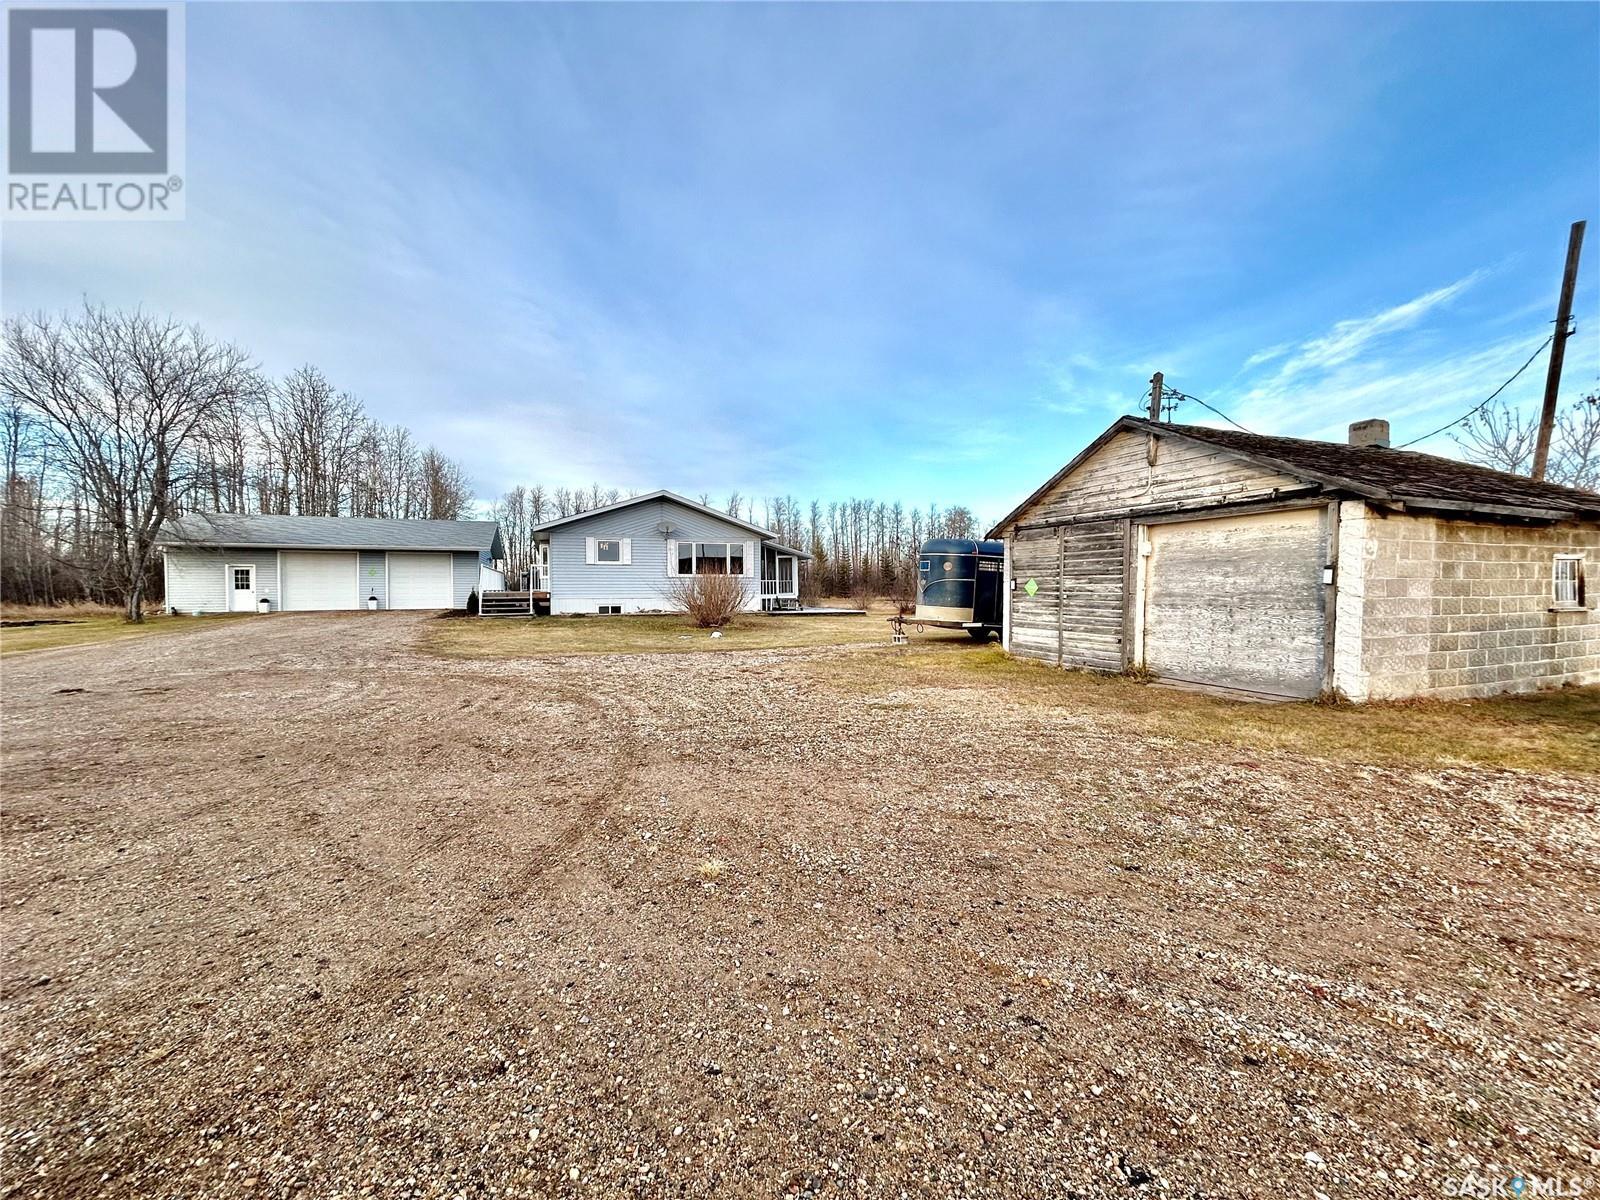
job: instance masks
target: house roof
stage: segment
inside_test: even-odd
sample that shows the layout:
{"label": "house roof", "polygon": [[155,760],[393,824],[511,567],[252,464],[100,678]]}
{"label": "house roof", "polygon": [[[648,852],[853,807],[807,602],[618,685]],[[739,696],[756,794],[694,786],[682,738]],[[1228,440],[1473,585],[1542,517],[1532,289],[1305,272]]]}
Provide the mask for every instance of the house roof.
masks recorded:
{"label": "house roof", "polygon": [[166,522],[157,542],[165,546],[198,546],[361,550],[421,550],[487,552],[494,558],[505,556],[498,523],[491,520],[420,520],[375,518],[191,513]]}
{"label": "house roof", "polygon": [[539,533],[599,515],[619,511],[636,505],[664,500],[668,500],[757,534],[767,541],[776,537],[774,532],[694,501],[665,489],[659,489],[611,504],[547,521],[533,527],[530,532]]}
{"label": "house roof", "polygon": [[1600,493],[1553,484],[1421,452],[1255,434],[1200,426],[1160,423],[1125,415],[996,525],[990,536],[995,536],[1119,432],[1132,430],[1208,444],[1323,486],[1327,490],[1402,506],[1472,515],[1559,519],[1600,517]]}

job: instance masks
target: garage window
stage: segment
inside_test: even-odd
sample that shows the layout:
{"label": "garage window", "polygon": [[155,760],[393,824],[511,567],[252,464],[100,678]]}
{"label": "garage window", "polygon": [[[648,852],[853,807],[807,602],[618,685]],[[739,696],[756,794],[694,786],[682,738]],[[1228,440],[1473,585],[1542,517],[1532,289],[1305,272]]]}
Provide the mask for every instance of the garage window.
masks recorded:
{"label": "garage window", "polygon": [[249,590],[253,587],[252,572],[250,568],[233,568],[233,587],[237,590]]}
{"label": "garage window", "polygon": [[1584,560],[1580,554],[1560,554],[1555,556],[1553,575],[1553,606],[1559,609],[1580,609],[1584,604]]}

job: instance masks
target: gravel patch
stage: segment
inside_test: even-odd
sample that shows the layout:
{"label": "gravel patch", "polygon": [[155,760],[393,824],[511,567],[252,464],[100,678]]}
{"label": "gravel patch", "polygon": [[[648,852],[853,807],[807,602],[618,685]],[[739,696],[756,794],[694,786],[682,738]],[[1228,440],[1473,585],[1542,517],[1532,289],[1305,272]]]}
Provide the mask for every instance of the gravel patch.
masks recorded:
{"label": "gravel patch", "polygon": [[1436,1195],[1450,1178],[1528,1173],[1600,1181],[1595,1119],[1600,1086],[1600,789],[1586,780],[1509,771],[1380,769],[1134,737],[1106,714],[1017,703],[999,685],[940,679],[894,692],[845,692],[825,685],[819,666],[862,651],[828,649],[466,662],[417,653],[423,617],[291,615],[5,662],[2,1196],[252,1197],[690,1195],[1176,1197]]}

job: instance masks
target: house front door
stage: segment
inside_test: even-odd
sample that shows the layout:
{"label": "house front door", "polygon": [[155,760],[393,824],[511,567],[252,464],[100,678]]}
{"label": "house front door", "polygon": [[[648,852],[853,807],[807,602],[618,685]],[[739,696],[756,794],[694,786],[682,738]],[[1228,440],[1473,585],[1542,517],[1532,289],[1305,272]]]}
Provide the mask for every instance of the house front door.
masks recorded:
{"label": "house front door", "polygon": [[777,556],[776,561],[778,591],[781,596],[795,593],[795,569],[796,559],[791,556]]}
{"label": "house front door", "polygon": [[231,565],[227,568],[228,580],[228,612],[245,612],[254,611],[256,607],[256,574],[254,565]]}

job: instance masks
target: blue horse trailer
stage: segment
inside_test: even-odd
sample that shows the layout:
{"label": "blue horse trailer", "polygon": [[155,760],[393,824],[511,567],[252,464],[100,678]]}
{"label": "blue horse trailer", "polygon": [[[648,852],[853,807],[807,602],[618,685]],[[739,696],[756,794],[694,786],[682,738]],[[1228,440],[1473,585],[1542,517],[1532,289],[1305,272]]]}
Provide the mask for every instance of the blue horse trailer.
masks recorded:
{"label": "blue horse trailer", "polygon": [[1002,629],[1004,549],[1002,541],[979,541],[968,539],[931,539],[922,545],[918,561],[918,594],[914,620],[921,625],[966,629],[975,640],[984,641]]}

